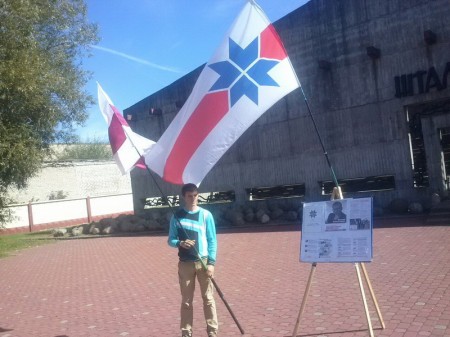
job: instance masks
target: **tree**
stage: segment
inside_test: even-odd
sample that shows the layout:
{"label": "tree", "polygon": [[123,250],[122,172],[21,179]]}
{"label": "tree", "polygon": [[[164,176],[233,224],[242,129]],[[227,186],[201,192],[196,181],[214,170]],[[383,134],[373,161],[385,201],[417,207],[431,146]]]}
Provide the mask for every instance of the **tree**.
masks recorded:
{"label": "tree", "polygon": [[87,9],[84,0],[0,0],[0,223],[5,220],[6,192],[8,187],[13,186],[20,188],[26,186],[27,180],[37,172],[49,150],[49,145],[58,141],[69,141],[73,135],[73,126],[83,124],[87,117],[87,109],[93,102],[93,98],[83,89],[91,74],[82,69],[82,59],[87,56],[91,45],[97,42],[97,27],[87,21]]}

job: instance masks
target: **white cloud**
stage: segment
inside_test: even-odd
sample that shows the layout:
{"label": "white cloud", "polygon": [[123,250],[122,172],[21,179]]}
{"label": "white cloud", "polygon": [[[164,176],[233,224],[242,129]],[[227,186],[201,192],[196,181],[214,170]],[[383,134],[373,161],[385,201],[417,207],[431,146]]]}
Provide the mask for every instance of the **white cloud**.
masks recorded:
{"label": "white cloud", "polygon": [[167,71],[175,73],[183,73],[182,71],[176,68],[165,66],[150,62],[146,60],[135,57],[109,48],[93,45],[90,46],[93,48],[99,50],[119,56],[130,60],[139,63],[152,67],[156,69]]}

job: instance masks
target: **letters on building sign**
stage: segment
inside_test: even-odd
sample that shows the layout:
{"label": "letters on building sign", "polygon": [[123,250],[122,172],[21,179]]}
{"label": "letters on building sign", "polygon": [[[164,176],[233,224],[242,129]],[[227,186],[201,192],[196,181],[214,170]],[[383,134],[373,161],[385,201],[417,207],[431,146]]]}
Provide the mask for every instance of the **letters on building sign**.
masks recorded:
{"label": "letters on building sign", "polygon": [[395,97],[401,98],[402,97],[412,96],[418,94],[428,93],[430,90],[435,89],[439,91],[446,89],[448,85],[448,79],[450,72],[450,62],[447,62],[441,78],[438,73],[434,67],[429,68],[428,71],[420,70],[414,73],[397,76],[394,77],[395,83]]}

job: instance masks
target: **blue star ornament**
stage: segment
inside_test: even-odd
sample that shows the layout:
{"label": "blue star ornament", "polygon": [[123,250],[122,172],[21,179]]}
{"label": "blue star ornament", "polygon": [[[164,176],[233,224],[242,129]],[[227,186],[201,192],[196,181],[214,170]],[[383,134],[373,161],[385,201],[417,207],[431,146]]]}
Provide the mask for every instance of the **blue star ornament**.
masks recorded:
{"label": "blue star ornament", "polygon": [[222,90],[225,89],[230,90],[230,97],[232,107],[244,94],[258,106],[258,90],[259,86],[274,86],[279,87],[279,84],[267,73],[280,61],[263,59],[259,59],[259,35],[247,47],[243,48],[229,37],[229,59],[224,61],[216,62],[208,66],[220,76],[210,89],[210,91]]}

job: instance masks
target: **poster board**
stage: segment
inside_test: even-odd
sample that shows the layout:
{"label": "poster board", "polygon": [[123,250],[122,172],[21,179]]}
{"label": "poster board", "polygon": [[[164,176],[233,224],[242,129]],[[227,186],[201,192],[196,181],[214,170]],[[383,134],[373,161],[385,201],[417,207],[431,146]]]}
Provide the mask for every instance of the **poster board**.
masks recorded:
{"label": "poster board", "polygon": [[300,261],[305,262],[370,262],[372,259],[373,206],[372,198],[360,198],[356,199],[344,199],[320,202],[305,203],[303,207],[303,217],[301,241],[300,254]]}

